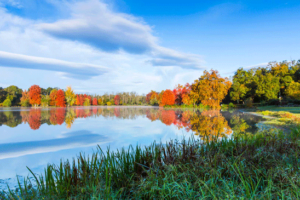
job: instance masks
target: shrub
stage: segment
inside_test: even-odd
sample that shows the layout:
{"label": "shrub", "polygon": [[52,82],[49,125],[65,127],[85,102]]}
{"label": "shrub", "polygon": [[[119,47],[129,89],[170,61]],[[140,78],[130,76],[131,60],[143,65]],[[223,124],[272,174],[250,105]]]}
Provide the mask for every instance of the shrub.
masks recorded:
{"label": "shrub", "polygon": [[3,106],[6,107],[11,107],[11,100],[10,99],[6,99],[3,103]]}
{"label": "shrub", "polygon": [[107,106],[111,106],[112,105],[111,102],[107,102]]}
{"label": "shrub", "polygon": [[21,102],[21,106],[25,107],[29,107],[30,106],[29,99],[27,99],[22,101]]}
{"label": "shrub", "polygon": [[235,106],[232,102],[228,104],[229,109],[230,108],[234,108]]}

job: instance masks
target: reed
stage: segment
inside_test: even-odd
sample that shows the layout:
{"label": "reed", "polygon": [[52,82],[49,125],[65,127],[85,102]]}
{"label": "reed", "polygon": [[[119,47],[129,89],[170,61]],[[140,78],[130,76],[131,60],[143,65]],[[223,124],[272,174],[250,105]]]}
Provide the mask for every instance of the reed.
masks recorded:
{"label": "reed", "polygon": [[165,144],[155,142],[151,145],[144,147],[138,146],[120,149],[114,152],[108,148],[105,152],[98,146],[98,151],[89,157],[82,154],[70,161],[61,161],[59,165],[48,165],[43,174],[37,176],[29,169],[35,181],[32,183],[29,178],[24,180],[23,187],[19,182],[19,187],[15,190],[10,190],[6,192],[2,192],[0,197],[4,199],[196,199],[237,199],[241,198],[248,199],[300,199],[300,161],[299,157],[300,147],[300,127],[294,129],[288,134],[281,132],[263,132],[252,135],[240,135],[230,139],[197,139],[193,137],[181,141],[172,140]]}

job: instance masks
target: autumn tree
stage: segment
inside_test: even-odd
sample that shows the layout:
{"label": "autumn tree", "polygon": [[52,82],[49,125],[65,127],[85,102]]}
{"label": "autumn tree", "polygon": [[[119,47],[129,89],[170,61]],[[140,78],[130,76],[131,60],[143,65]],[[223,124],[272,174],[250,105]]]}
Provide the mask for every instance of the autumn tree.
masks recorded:
{"label": "autumn tree", "polygon": [[20,100],[21,102],[21,106],[28,107],[30,104],[29,91],[28,93],[25,89],[22,93],[22,96]]}
{"label": "autumn tree", "polygon": [[98,105],[101,105],[102,103],[102,99],[100,97],[98,100]]}
{"label": "autumn tree", "polygon": [[117,94],[114,98],[114,103],[115,105],[119,105],[120,103],[120,96],[118,95]]}
{"label": "autumn tree", "polygon": [[76,102],[76,96],[71,87],[72,86],[68,86],[66,91],[65,93],[65,97],[67,105],[70,106],[74,105]]}
{"label": "autumn tree", "polygon": [[171,90],[167,89],[169,90],[165,90],[163,94],[161,104],[162,106],[169,105],[174,105],[175,103],[175,96],[174,94]]}
{"label": "autumn tree", "polygon": [[287,96],[288,96],[295,99],[300,100],[300,83],[298,82],[292,82],[289,86],[286,91]]}
{"label": "autumn tree", "polygon": [[35,130],[39,129],[39,128],[41,125],[41,110],[39,109],[31,109],[29,113],[29,118],[28,122],[31,129]]}
{"label": "autumn tree", "polygon": [[37,106],[41,104],[41,89],[38,85],[34,85],[30,87],[29,94],[29,98],[30,104],[36,107]]}
{"label": "autumn tree", "polygon": [[98,103],[97,98],[93,98],[93,105],[98,105]]}
{"label": "autumn tree", "polygon": [[222,78],[218,73],[218,71],[212,70],[211,69],[211,73],[205,70],[203,75],[198,79],[200,80],[195,80],[192,87],[192,91],[199,102],[200,100],[203,105],[211,106],[209,107],[214,108],[220,108],[220,104],[227,94],[230,87],[231,87],[231,83],[228,78]]}
{"label": "autumn tree", "polygon": [[66,106],[65,97],[63,90],[62,91],[61,89],[57,91],[56,104],[56,106],[63,107],[65,107]]}
{"label": "autumn tree", "polygon": [[89,103],[91,106],[92,102],[92,97],[91,96],[87,96],[88,101],[89,99]]}
{"label": "autumn tree", "polygon": [[53,89],[52,91],[51,89],[50,96],[50,106],[56,106],[56,101],[57,93],[57,89]]}

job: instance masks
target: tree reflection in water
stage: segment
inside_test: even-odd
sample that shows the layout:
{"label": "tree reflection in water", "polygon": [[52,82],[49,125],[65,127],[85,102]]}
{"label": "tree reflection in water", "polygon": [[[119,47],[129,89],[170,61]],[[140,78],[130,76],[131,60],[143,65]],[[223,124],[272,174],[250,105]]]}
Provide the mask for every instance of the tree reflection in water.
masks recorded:
{"label": "tree reflection in water", "polygon": [[0,112],[0,126],[3,124],[12,127],[14,127],[23,122],[24,124],[29,123],[30,129],[37,130],[42,124],[46,123],[50,125],[61,125],[65,122],[67,128],[71,128],[77,118],[97,117],[101,116],[107,118],[135,119],[139,116],[146,116],[149,120],[154,121],[158,120],[168,126],[172,125],[179,129],[185,129],[186,132],[191,131],[196,135],[202,137],[206,137],[210,140],[215,137],[218,138],[227,136],[234,132],[235,134],[248,133],[255,129],[255,124],[260,120],[244,116],[237,112],[231,113],[227,112],[222,114],[219,110],[208,110],[200,112],[201,111],[185,110],[177,109],[177,110],[158,108],[132,107],[70,107],[68,108],[32,109],[28,110],[12,111],[8,111]]}
{"label": "tree reflection in water", "polygon": [[31,109],[29,113],[29,120],[28,122],[31,129],[35,130],[39,129],[39,128],[41,125],[41,109]]}

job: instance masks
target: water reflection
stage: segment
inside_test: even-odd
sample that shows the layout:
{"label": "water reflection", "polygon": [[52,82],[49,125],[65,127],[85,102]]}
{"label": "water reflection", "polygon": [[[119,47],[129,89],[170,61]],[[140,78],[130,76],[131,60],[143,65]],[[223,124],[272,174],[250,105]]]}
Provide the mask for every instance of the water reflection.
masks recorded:
{"label": "water reflection", "polygon": [[88,155],[92,153],[98,144],[105,150],[107,148],[114,150],[131,145],[148,145],[155,141],[164,143],[172,139],[181,139],[183,136],[188,137],[192,134],[202,137],[206,136],[210,139],[215,136],[220,137],[228,136],[232,134],[250,134],[255,133],[259,128],[255,125],[262,120],[260,117],[244,114],[239,112],[223,112],[210,110],[201,112],[197,110],[168,110],[155,107],[108,107],[94,106],[90,107],[52,108],[47,109],[13,108],[4,109],[0,107],[0,190],[1,188],[1,179],[8,179],[17,175],[28,176],[27,166],[38,173],[43,171],[44,167],[49,163],[59,164],[60,159],[70,159],[82,152]]}
{"label": "water reflection", "polygon": [[193,131],[197,135],[201,137],[208,136],[209,138],[216,137],[222,137],[227,136],[233,133],[237,134],[244,133],[251,133],[255,132],[257,128],[255,124],[262,119],[256,117],[252,117],[238,112],[221,112],[218,110],[197,111],[189,110],[166,110],[161,108],[137,107],[87,107],[71,107],[69,108],[33,109],[17,110],[3,110],[0,114],[0,126],[5,125],[11,127],[15,127],[22,123],[27,124],[27,122],[32,130],[36,130],[40,128],[42,124],[55,125],[61,125],[64,123],[67,128],[71,128],[76,119],[82,118],[97,117],[101,116],[107,118],[134,119],[139,116],[146,116],[151,122],[158,120],[168,126],[173,125],[179,129],[185,129],[185,131]]}

